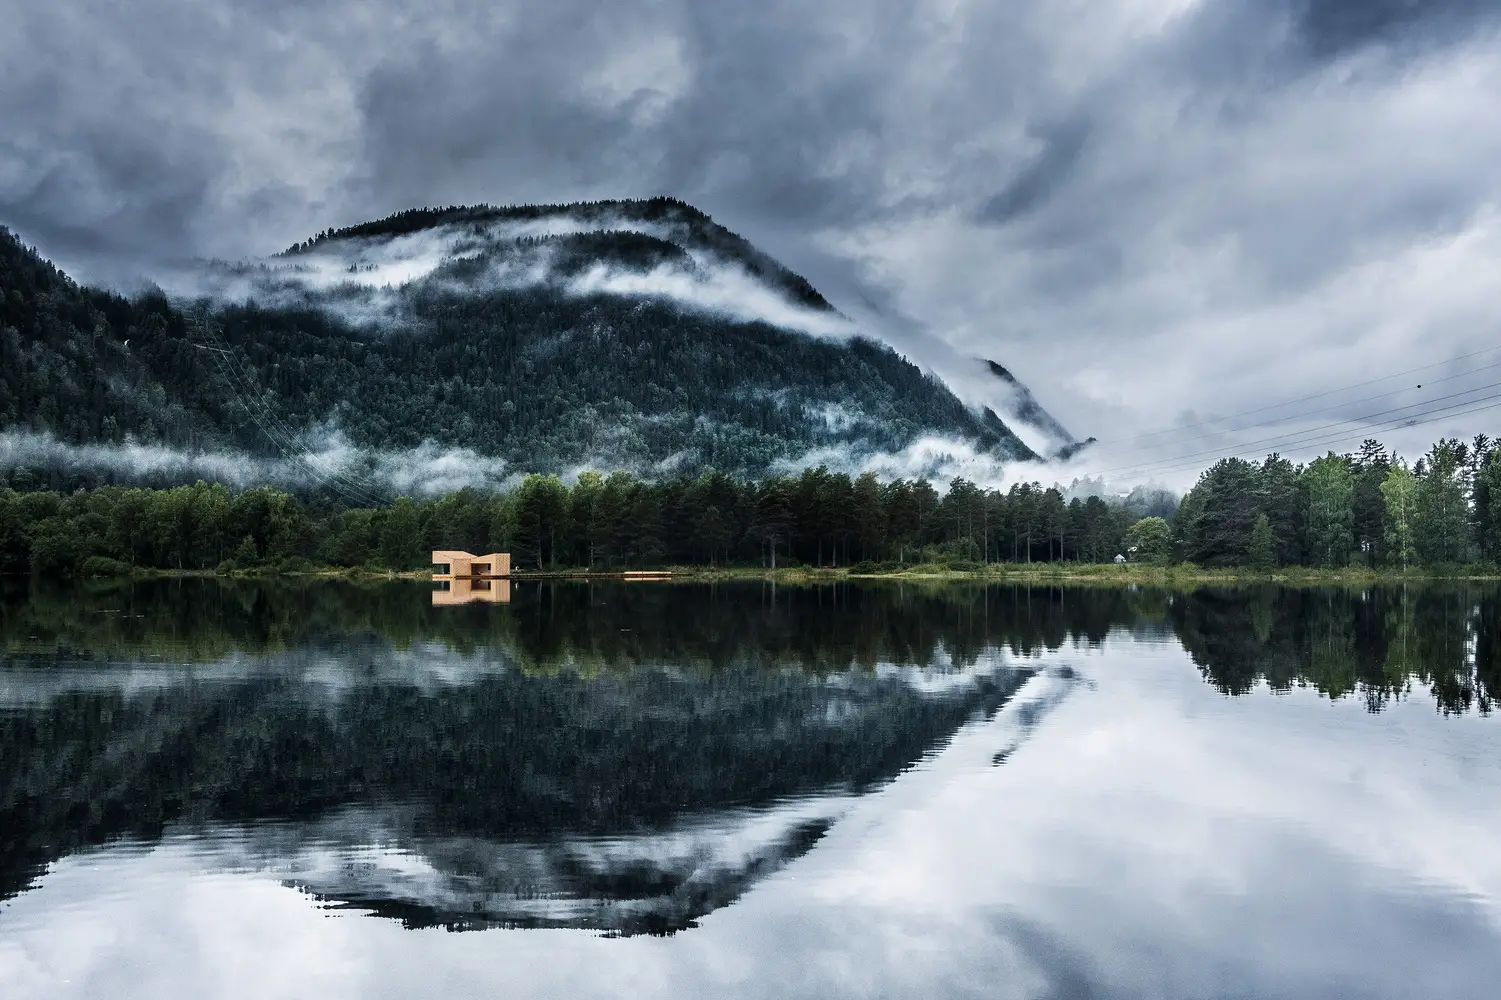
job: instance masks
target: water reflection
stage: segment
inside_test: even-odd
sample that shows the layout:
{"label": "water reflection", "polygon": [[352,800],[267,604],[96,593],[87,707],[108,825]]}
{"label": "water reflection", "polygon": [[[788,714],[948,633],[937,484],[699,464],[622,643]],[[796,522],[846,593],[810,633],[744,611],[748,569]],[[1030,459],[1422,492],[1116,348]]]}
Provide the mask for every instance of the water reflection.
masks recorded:
{"label": "water reflection", "polygon": [[891,778],[943,742],[967,719],[992,713],[1031,672],[999,662],[980,623],[924,619],[926,600],[915,594],[910,618],[861,592],[730,593],[689,589],[534,587],[510,609],[443,609],[433,616],[420,588],[231,588],[192,581],[98,593],[44,590],[6,610],[4,704],[1,894],[20,892],[60,856],[115,839],[151,840],[187,831],[238,863],[266,866],[332,905],[352,905],[417,926],[579,926],[620,934],[680,930],[810,848],[853,797]]}
{"label": "water reflection", "polygon": [[1352,591],[1333,589],[1307,590],[1267,587],[1248,591],[1203,589],[1172,601],[1170,615],[1176,635],[1210,683],[1227,694],[1245,694],[1262,682],[1277,692],[1304,685],[1332,698],[1356,695],[1374,712],[1410,694],[1415,684],[1428,691],[1442,713],[1491,712],[1501,684],[1501,603],[1496,592],[1441,588]]}
{"label": "water reflection", "polygon": [[1202,588],[1186,594],[1137,588],[1086,589],[897,584],[861,586],[518,584],[507,608],[432,606],[426,584],[285,583],[261,586],[181,579],[101,588],[9,585],[0,591],[0,655],[8,665],[120,661],[213,665],[233,671],[259,669],[277,656],[318,651],[325,663],[387,673],[390,682],[428,680],[464,659],[531,672],[616,670],[634,667],[782,666],[819,674],[888,665],[972,664],[1000,649],[1021,657],[1074,644],[1098,648],[1112,631],[1176,640],[1188,651],[1208,682],[1226,694],[1245,695],[1261,683],[1277,691],[1309,686],[1332,698],[1358,697],[1374,712],[1419,690],[1445,713],[1491,712],[1501,683],[1501,589],[1444,587],[1377,589]]}
{"label": "water reflection", "polygon": [[[745,996],[1492,996],[1501,970],[1501,870],[1490,847],[1501,824],[1501,733],[1496,727],[1498,593],[1492,590],[1081,590],[894,585],[863,587],[517,585],[510,604],[434,607],[426,585],[227,585],[204,580],[0,593],[0,976],[8,996],[541,995]],[[585,933],[442,934],[437,928],[582,929]]]}

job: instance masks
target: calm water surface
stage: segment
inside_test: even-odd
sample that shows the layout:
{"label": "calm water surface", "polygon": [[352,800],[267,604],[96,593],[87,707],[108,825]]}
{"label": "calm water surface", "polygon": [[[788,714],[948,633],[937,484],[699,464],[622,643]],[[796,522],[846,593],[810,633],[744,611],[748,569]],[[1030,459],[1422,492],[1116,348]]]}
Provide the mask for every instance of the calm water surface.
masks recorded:
{"label": "calm water surface", "polygon": [[1194,592],[891,586],[518,585],[508,603],[436,608],[422,586],[241,586],[188,581],[99,589],[0,590],[0,992],[5,997],[842,997],[1496,997],[1501,994],[1501,759],[1501,593],[1485,590]]}

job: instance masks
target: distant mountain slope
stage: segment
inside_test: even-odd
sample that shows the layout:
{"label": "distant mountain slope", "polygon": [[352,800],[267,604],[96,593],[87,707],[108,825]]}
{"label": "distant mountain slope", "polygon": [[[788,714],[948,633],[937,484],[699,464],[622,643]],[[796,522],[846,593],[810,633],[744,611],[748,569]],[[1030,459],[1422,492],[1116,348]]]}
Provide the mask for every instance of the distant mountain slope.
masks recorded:
{"label": "distant mountain slope", "polygon": [[1005,367],[989,359],[984,362],[991,375],[1000,380],[1008,397],[1008,405],[1002,405],[1003,413],[1016,424],[1042,435],[1041,447],[1035,441],[1031,447],[1047,457],[1068,458],[1094,442],[1093,437],[1082,441],[1076,438],[1038,402],[1030,390]]}
{"label": "distant mountain slope", "polygon": [[77,448],[122,441],[273,457],[335,443],[341,454],[460,448],[517,472],[628,468],[651,475],[708,467],[754,476],[834,457],[854,467],[871,456],[968,450],[1003,461],[1038,457],[994,411],[967,406],[937,378],[855,329],[806,281],[696,209],[668,198],[571,205],[421,209],[318,235],[268,259],[213,263],[162,277],[167,292],[133,300],[77,285],[0,228],[0,432],[46,434]]}

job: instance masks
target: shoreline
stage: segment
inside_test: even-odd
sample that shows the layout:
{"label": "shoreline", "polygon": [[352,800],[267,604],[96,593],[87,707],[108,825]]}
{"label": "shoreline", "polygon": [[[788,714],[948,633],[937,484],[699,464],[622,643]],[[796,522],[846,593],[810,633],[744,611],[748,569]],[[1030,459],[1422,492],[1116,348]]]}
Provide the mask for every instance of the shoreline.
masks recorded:
{"label": "shoreline", "polygon": [[[1501,582],[1501,568],[1486,566],[1433,567],[1400,571],[1361,568],[1333,569],[1286,567],[1266,574],[1243,568],[1205,568],[1184,564],[1170,566],[1046,563],[1028,564],[997,563],[979,567],[955,568],[941,564],[922,564],[890,569],[787,567],[775,569],[756,567],[668,567],[663,578],[627,581],[632,583],[715,582],[759,581],[792,584],[820,584],[847,581],[871,582],[886,581],[926,583],[1021,583],[1057,585],[1141,585],[1174,588],[1207,585],[1358,586],[1468,582]],[[76,578],[80,580],[170,579],[207,578],[233,580],[319,580],[357,582],[431,582],[434,573],[428,569],[399,571],[362,567],[315,567],[292,569],[268,567],[228,571],[137,568],[129,572]],[[508,576],[511,582],[569,581],[586,582],[622,581],[622,571],[569,570],[517,571]]]}

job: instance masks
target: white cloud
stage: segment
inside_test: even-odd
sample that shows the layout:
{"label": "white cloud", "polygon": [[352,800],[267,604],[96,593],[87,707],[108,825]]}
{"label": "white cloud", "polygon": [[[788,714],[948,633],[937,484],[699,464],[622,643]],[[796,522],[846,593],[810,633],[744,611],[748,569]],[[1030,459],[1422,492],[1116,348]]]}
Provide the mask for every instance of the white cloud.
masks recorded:
{"label": "white cloud", "polygon": [[0,432],[0,471],[18,467],[55,468],[76,473],[104,473],[127,479],[163,479],[183,483],[199,478],[241,488],[262,484],[309,487],[322,485],[361,505],[386,495],[436,496],[468,486],[492,488],[510,484],[517,476],[502,459],[485,456],[466,448],[440,446],[428,440],[408,450],[370,450],[351,445],[339,431],[326,429],[298,444],[298,450],[274,459],[239,452],[192,451],[135,442],[79,445],[63,442],[49,434],[13,430]]}

